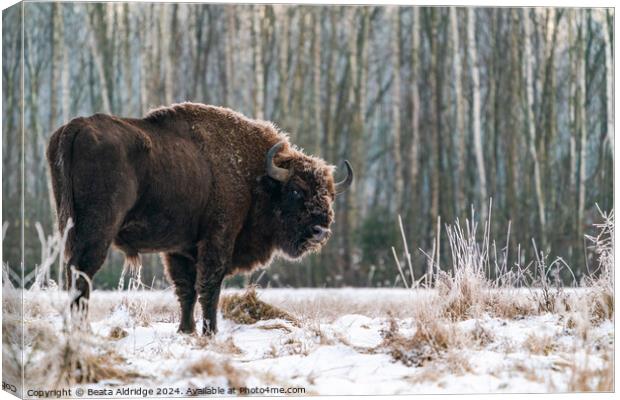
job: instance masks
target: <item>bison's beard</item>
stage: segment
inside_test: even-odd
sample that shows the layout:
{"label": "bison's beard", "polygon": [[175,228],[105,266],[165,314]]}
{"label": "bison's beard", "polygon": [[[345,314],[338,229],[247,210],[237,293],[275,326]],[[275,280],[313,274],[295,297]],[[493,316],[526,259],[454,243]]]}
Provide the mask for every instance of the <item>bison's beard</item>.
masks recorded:
{"label": "bison's beard", "polygon": [[296,237],[289,237],[284,239],[284,243],[282,247],[283,252],[289,257],[293,259],[299,259],[307,254],[320,251],[329,239],[329,236],[321,241],[317,241],[312,238],[311,234],[302,233]]}

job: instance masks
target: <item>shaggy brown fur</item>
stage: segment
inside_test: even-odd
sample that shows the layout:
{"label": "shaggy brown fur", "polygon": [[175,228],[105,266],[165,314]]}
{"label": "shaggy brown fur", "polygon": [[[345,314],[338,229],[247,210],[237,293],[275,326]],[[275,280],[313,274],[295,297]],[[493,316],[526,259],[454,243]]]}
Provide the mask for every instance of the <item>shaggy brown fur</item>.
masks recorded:
{"label": "shaggy brown fur", "polygon": [[[67,250],[68,263],[92,278],[103,263],[109,247],[113,245],[125,253],[129,259],[136,259],[139,253],[160,252],[168,274],[181,304],[182,316],[179,331],[194,332],[193,309],[198,296],[203,312],[203,333],[216,332],[216,313],[221,283],[226,275],[268,264],[276,252],[294,259],[319,248],[327,241],[334,216],[332,209],[336,188],[332,175],[334,168],[320,159],[306,155],[289,144],[288,138],[268,122],[249,119],[229,109],[192,103],[184,103],[151,111],[144,119],[122,118],[100,114],[72,120],[52,134],[47,151],[60,229],[64,230],[70,217],[76,225],[70,232]],[[273,164],[293,172],[285,182],[266,174],[266,154],[278,142],[285,142],[273,158]],[[75,283],[79,294],[74,304],[89,296],[88,282],[80,276]]]}

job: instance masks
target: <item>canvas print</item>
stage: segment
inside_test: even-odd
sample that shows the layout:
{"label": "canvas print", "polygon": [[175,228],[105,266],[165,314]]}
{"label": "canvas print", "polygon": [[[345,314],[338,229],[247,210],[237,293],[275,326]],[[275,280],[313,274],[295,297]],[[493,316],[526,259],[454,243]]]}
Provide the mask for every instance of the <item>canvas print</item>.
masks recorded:
{"label": "canvas print", "polygon": [[25,1],[2,10],[2,390],[21,398],[124,398],[249,395],[268,396],[613,392],[615,339],[613,163],[614,155],[614,8],[249,4]]}

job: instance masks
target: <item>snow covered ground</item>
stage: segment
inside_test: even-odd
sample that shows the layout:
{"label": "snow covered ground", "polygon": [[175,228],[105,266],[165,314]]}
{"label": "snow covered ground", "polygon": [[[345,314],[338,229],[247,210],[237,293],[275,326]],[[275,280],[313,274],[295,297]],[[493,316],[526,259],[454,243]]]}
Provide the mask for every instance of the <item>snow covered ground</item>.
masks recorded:
{"label": "snow covered ground", "polygon": [[[295,317],[295,323],[284,320],[264,320],[251,325],[241,325],[219,316],[219,332],[214,339],[176,333],[179,311],[172,291],[93,292],[89,328],[76,343],[70,343],[66,320],[58,311],[66,301],[64,294],[54,291],[28,291],[25,296],[26,364],[32,390],[51,381],[36,374],[56,374],[53,357],[45,343],[54,343],[55,348],[70,348],[80,356],[93,354],[94,363],[113,372],[93,368],[91,383],[73,384],[73,390],[79,387],[91,396],[111,394],[101,390],[126,390],[122,394],[143,397],[138,390],[153,389],[153,395],[170,396],[219,393],[286,394],[407,394],[430,393],[554,392],[607,389],[612,378],[614,333],[612,320],[606,319],[583,330],[573,314],[537,312],[511,318],[503,318],[485,313],[469,318],[453,320],[446,318],[420,319],[421,312],[430,305],[437,294],[430,290],[378,289],[270,289],[257,291],[260,299],[285,310]],[[513,291],[510,295],[529,298],[531,291]],[[574,290],[567,296],[580,297],[580,290]],[[223,295],[240,292],[228,290]]]}

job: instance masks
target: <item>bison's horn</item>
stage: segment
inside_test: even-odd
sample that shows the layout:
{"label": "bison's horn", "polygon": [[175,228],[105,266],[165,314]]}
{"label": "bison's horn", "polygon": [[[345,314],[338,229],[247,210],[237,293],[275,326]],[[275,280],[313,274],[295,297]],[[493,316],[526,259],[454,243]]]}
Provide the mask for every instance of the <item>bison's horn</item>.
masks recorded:
{"label": "bison's horn", "polygon": [[335,190],[337,195],[341,194],[347,190],[351,185],[353,181],[354,174],[352,168],[350,164],[346,159],[344,162],[347,169],[347,177],[342,181],[335,184]]}
{"label": "bison's horn", "polygon": [[267,174],[272,178],[281,182],[286,182],[290,177],[292,175],[290,170],[283,168],[277,167],[273,161],[273,157],[278,153],[285,143],[283,140],[270,148],[267,154],[266,162],[266,166]]}

